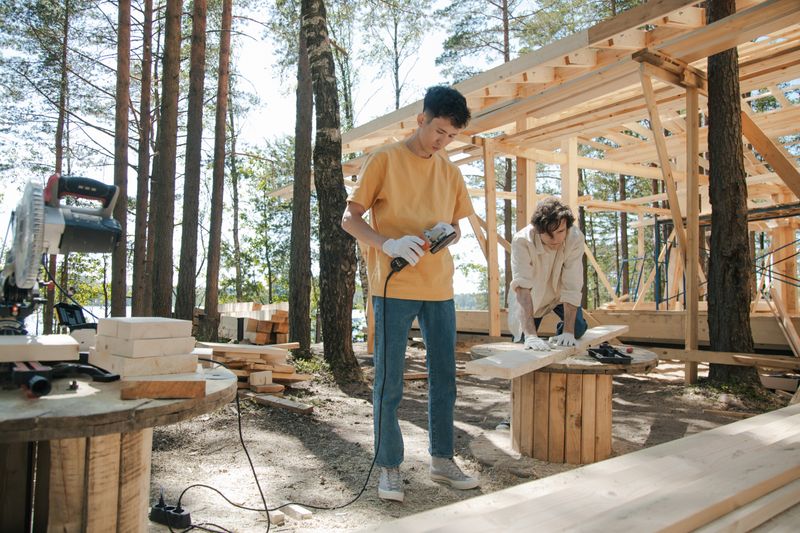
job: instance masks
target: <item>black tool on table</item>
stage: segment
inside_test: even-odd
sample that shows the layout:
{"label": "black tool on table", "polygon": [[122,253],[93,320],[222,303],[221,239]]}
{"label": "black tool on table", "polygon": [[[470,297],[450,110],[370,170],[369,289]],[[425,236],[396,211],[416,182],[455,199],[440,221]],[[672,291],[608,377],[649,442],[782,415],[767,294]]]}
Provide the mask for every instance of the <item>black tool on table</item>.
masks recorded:
{"label": "black tool on table", "polygon": [[587,350],[589,355],[602,363],[611,364],[628,364],[632,362],[632,357],[623,353],[607,342],[603,342],[596,348],[590,348]]}
{"label": "black tool on table", "polygon": [[75,362],[59,362],[50,366],[34,361],[20,361],[0,365],[0,382],[9,384],[14,387],[20,387],[26,390],[29,396],[37,398],[48,394],[52,388],[52,381],[56,379],[79,375],[85,375],[91,377],[93,381],[108,382],[119,380],[120,376],[92,365]]}

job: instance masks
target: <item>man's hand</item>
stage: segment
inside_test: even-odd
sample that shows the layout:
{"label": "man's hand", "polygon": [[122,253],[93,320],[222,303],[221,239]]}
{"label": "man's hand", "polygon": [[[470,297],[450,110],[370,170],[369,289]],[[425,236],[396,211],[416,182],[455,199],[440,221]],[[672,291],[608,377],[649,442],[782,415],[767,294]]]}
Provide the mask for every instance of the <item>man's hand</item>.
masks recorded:
{"label": "man's hand", "polygon": [[419,260],[425,253],[422,247],[426,242],[419,237],[411,235],[407,235],[397,239],[389,239],[382,244],[382,251],[391,257],[401,257],[413,266],[417,264]]}
{"label": "man's hand", "polygon": [[549,337],[549,342],[558,346],[576,346],[577,342],[575,338],[573,333],[565,332],[561,334],[550,338]]}
{"label": "man's hand", "polygon": [[432,232],[437,233],[441,233],[445,235],[449,235],[455,232],[454,225],[443,222],[438,222],[431,230]]}
{"label": "man's hand", "polygon": [[530,349],[536,351],[550,351],[550,346],[542,339],[537,336],[526,336],[524,344],[525,349]]}

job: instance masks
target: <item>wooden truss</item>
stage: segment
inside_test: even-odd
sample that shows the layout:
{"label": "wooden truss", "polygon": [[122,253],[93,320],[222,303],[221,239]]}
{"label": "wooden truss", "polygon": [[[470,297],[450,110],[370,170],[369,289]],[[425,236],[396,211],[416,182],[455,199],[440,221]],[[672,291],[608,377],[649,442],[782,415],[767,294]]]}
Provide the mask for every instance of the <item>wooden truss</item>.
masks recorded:
{"label": "wooden truss", "polygon": [[[694,0],[658,0],[637,7],[614,18],[487,71],[454,86],[465,95],[473,113],[473,121],[448,151],[452,160],[460,165],[483,159],[485,187],[470,194],[486,198],[486,220],[474,216],[469,220],[488,263],[489,309],[486,331],[494,337],[501,333],[498,245],[509,246],[497,233],[497,198],[509,198],[516,203],[518,226],[524,226],[536,201],[536,163],[561,166],[561,197],[571,206],[597,211],[622,211],[636,215],[640,229],[657,218],[674,220],[680,256],[675,270],[686,275],[685,349],[697,350],[699,286],[703,280],[699,265],[700,221],[711,212],[708,197],[707,125],[701,122],[706,113],[706,57],[733,47],[738,47],[743,110],[743,138],[750,207],[797,204],[800,197],[800,175],[797,157],[790,154],[783,142],[786,137],[800,134],[800,105],[789,94],[800,86],[800,3],[796,0],[737,0],[737,14],[706,26],[704,9]],[[356,176],[369,151],[412,134],[422,102],[418,101],[343,134],[343,152],[359,156],[345,163],[345,175]],[[616,201],[578,196],[579,168],[663,181],[666,194]],[[511,193],[495,190],[494,159],[498,156],[516,158],[517,190]],[[771,231],[775,249],[795,241],[796,218],[753,223],[755,228]],[[782,248],[775,262],[781,272],[795,278],[796,263],[792,258],[795,246]],[[797,310],[796,288],[784,283],[779,294],[789,313]],[[762,113],[751,110],[751,101],[772,95],[779,107]],[[597,157],[579,156],[580,145],[593,147]],[[636,309],[643,302],[616,302],[616,306]],[[601,281],[611,286],[588,253]],[[654,202],[669,200],[669,209],[657,207]]]}

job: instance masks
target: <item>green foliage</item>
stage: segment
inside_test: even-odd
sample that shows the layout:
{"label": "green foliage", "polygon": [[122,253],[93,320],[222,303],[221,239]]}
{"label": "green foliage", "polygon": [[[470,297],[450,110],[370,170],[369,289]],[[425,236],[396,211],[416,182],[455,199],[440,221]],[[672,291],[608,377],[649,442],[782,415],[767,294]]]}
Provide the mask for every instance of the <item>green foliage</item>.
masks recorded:
{"label": "green foliage", "polygon": [[68,256],[68,286],[63,288],[71,293],[74,300],[83,306],[107,306],[110,295],[110,258],[105,254],[91,254],[73,253]]}

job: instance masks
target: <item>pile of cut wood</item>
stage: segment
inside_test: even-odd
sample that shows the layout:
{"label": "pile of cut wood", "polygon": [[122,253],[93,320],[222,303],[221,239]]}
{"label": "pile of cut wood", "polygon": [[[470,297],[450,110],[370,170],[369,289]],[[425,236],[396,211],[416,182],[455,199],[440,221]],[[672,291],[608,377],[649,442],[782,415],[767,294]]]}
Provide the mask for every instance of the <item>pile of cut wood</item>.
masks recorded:
{"label": "pile of cut wood", "polygon": [[298,343],[287,343],[271,345],[227,344],[223,343],[201,342],[197,345],[212,349],[211,359],[223,363],[238,377],[238,385],[240,389],[248,389],[254,392],[281,395],[285,387],[292,384],[313,379],[313,375],[297,373],[294,366],[288,362],[288,350],[300,347]]}
{"label": "pile of cut wood", "polygon": [[218,332],[220,337],[239,341],[247,341],[253,344],[261,345],[274,344],[284,344],[288,342],[288,303],[268,304],[261,304],[254,301],[220,304],[220,320]]}

